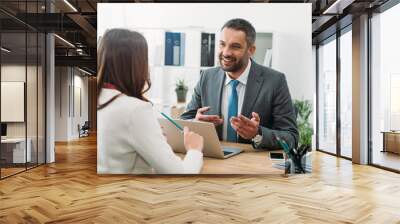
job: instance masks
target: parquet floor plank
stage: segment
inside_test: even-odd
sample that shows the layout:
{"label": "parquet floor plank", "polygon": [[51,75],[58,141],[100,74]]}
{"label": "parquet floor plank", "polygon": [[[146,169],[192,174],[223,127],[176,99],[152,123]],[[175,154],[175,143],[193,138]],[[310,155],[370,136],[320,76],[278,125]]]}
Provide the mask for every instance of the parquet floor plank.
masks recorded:
{"label": "parquet floor plank", "polygon": [[96,140],[94,136],[67,143],[59,143],[56,147],[56,163],[42,166],[0,181],[0,223],[173,223],[375,223],[400,223],[400,175],[368,166],[356,165],[348,161],[318,152],[313,153],[313,173],[308,175],[300,175],[285,177],[278,175],[204,175],[195,176],[96,175]]}

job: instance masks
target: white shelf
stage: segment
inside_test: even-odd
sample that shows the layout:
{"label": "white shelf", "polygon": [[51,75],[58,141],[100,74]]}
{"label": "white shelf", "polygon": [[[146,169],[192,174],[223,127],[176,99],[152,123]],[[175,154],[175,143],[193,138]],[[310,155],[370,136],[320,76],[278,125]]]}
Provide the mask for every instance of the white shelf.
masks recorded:
{"label": "white shelf", "polygon": [[[136,29],[144,34],[148,42],[150,75],[152,83],[152,87],[148,93],[149,98],[158,99],[159,103],[163,104],[172,105],[176,105],[176,94],[174,90],[176,81],[179,79],[185,79],[189,89],[186,100],[190,101],[192,92],[200,77],[200,71],[214,67],[215,66],[201,66],[201,33],[204,32],[213,33],[217,30],[203,27],[183,27],[153,28],[146,28],[145,27]],[[183,65],[165,65],[165,31],[177,32],[181,32],[185,33],[185,50],[184,55],[185,57]],[[218,61],[215,61],[215,65],[217,65]],[[159,109],[163,109],[161,105]],[[217,57],[215,54],[215,60]]]}

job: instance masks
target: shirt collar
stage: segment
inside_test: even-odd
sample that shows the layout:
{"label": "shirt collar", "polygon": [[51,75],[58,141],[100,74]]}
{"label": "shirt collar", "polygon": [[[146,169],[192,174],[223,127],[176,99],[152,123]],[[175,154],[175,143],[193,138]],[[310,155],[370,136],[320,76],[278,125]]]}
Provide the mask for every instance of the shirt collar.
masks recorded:
{"label": "shirt collar", "polygon": [[[241,84],[246,85],[247,83],[248,78],[251,65],[251,60],[249,59],[246,69],[243,72],[239,77],[237,80],[241,83]],[[232,77],[231,79],[226,71],[225,73],[225,77],[226,75],[224,86],[225,84],[225,86],[229,84],[229,83],[232,79]]]}

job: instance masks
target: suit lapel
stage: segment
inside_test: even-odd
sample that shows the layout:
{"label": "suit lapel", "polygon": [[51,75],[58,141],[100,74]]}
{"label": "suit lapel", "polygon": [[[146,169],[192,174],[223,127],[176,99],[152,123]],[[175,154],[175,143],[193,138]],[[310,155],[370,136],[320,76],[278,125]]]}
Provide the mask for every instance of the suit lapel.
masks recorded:
{"label": "suit lapel", "polygon": [[261,75],[260,68],[259,70],[257,66],[258,66],[255,62],[251,61],[251,66],[246,86],[245,94],[243,102],[241,114],[242,114],[247,117],[251,117],[251,113],[255,102],[258,95],[260,91],[260,89],[264,80]]}
{"label": "suit lapel", "polygon": [[[211,96],[212,98],[216,97],[218,99],[214,100],[210,100],[211,103],[213,103],[213,105],[209,105],[213,108],[215,108],[215,112],[220,116],[221,116],[221,107],[222,97],[223,87],[225,80],[225,74],[221,67],[215,75],[212,84],[212,86],[211,90],[215,90],[215,93],[214,91],[210,92],[212,93]],[[223,140],[222,139],[223,132],[222,128],[223,126],[221,125],[219,126],[217,126],[216,129],[219,139]]]}
{"label": "suit lapel", "polygon": [[217,90],[216,94],[217,100],[215,101],[210,101],[212,102],[216,102],[216,105],[214,105],[215,110],[216,108],[217,115],[218,113],[221,117],[221,107],[222,97],[223,87],[225,79],[225,74],[223,70],[221,69],[219,69],[218,73],[217,73],[215,78],[216,78],[214,83],[215,85],[213,89]]}

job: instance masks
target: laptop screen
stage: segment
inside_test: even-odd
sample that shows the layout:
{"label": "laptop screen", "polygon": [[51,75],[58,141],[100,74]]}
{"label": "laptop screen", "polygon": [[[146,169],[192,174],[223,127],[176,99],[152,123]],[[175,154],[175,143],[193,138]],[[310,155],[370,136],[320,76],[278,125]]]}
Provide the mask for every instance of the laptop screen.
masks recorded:
{"label": "laptop screen", "polygon": [[1,123],[1,136],[7,136],[7,124],[3,123]]}

